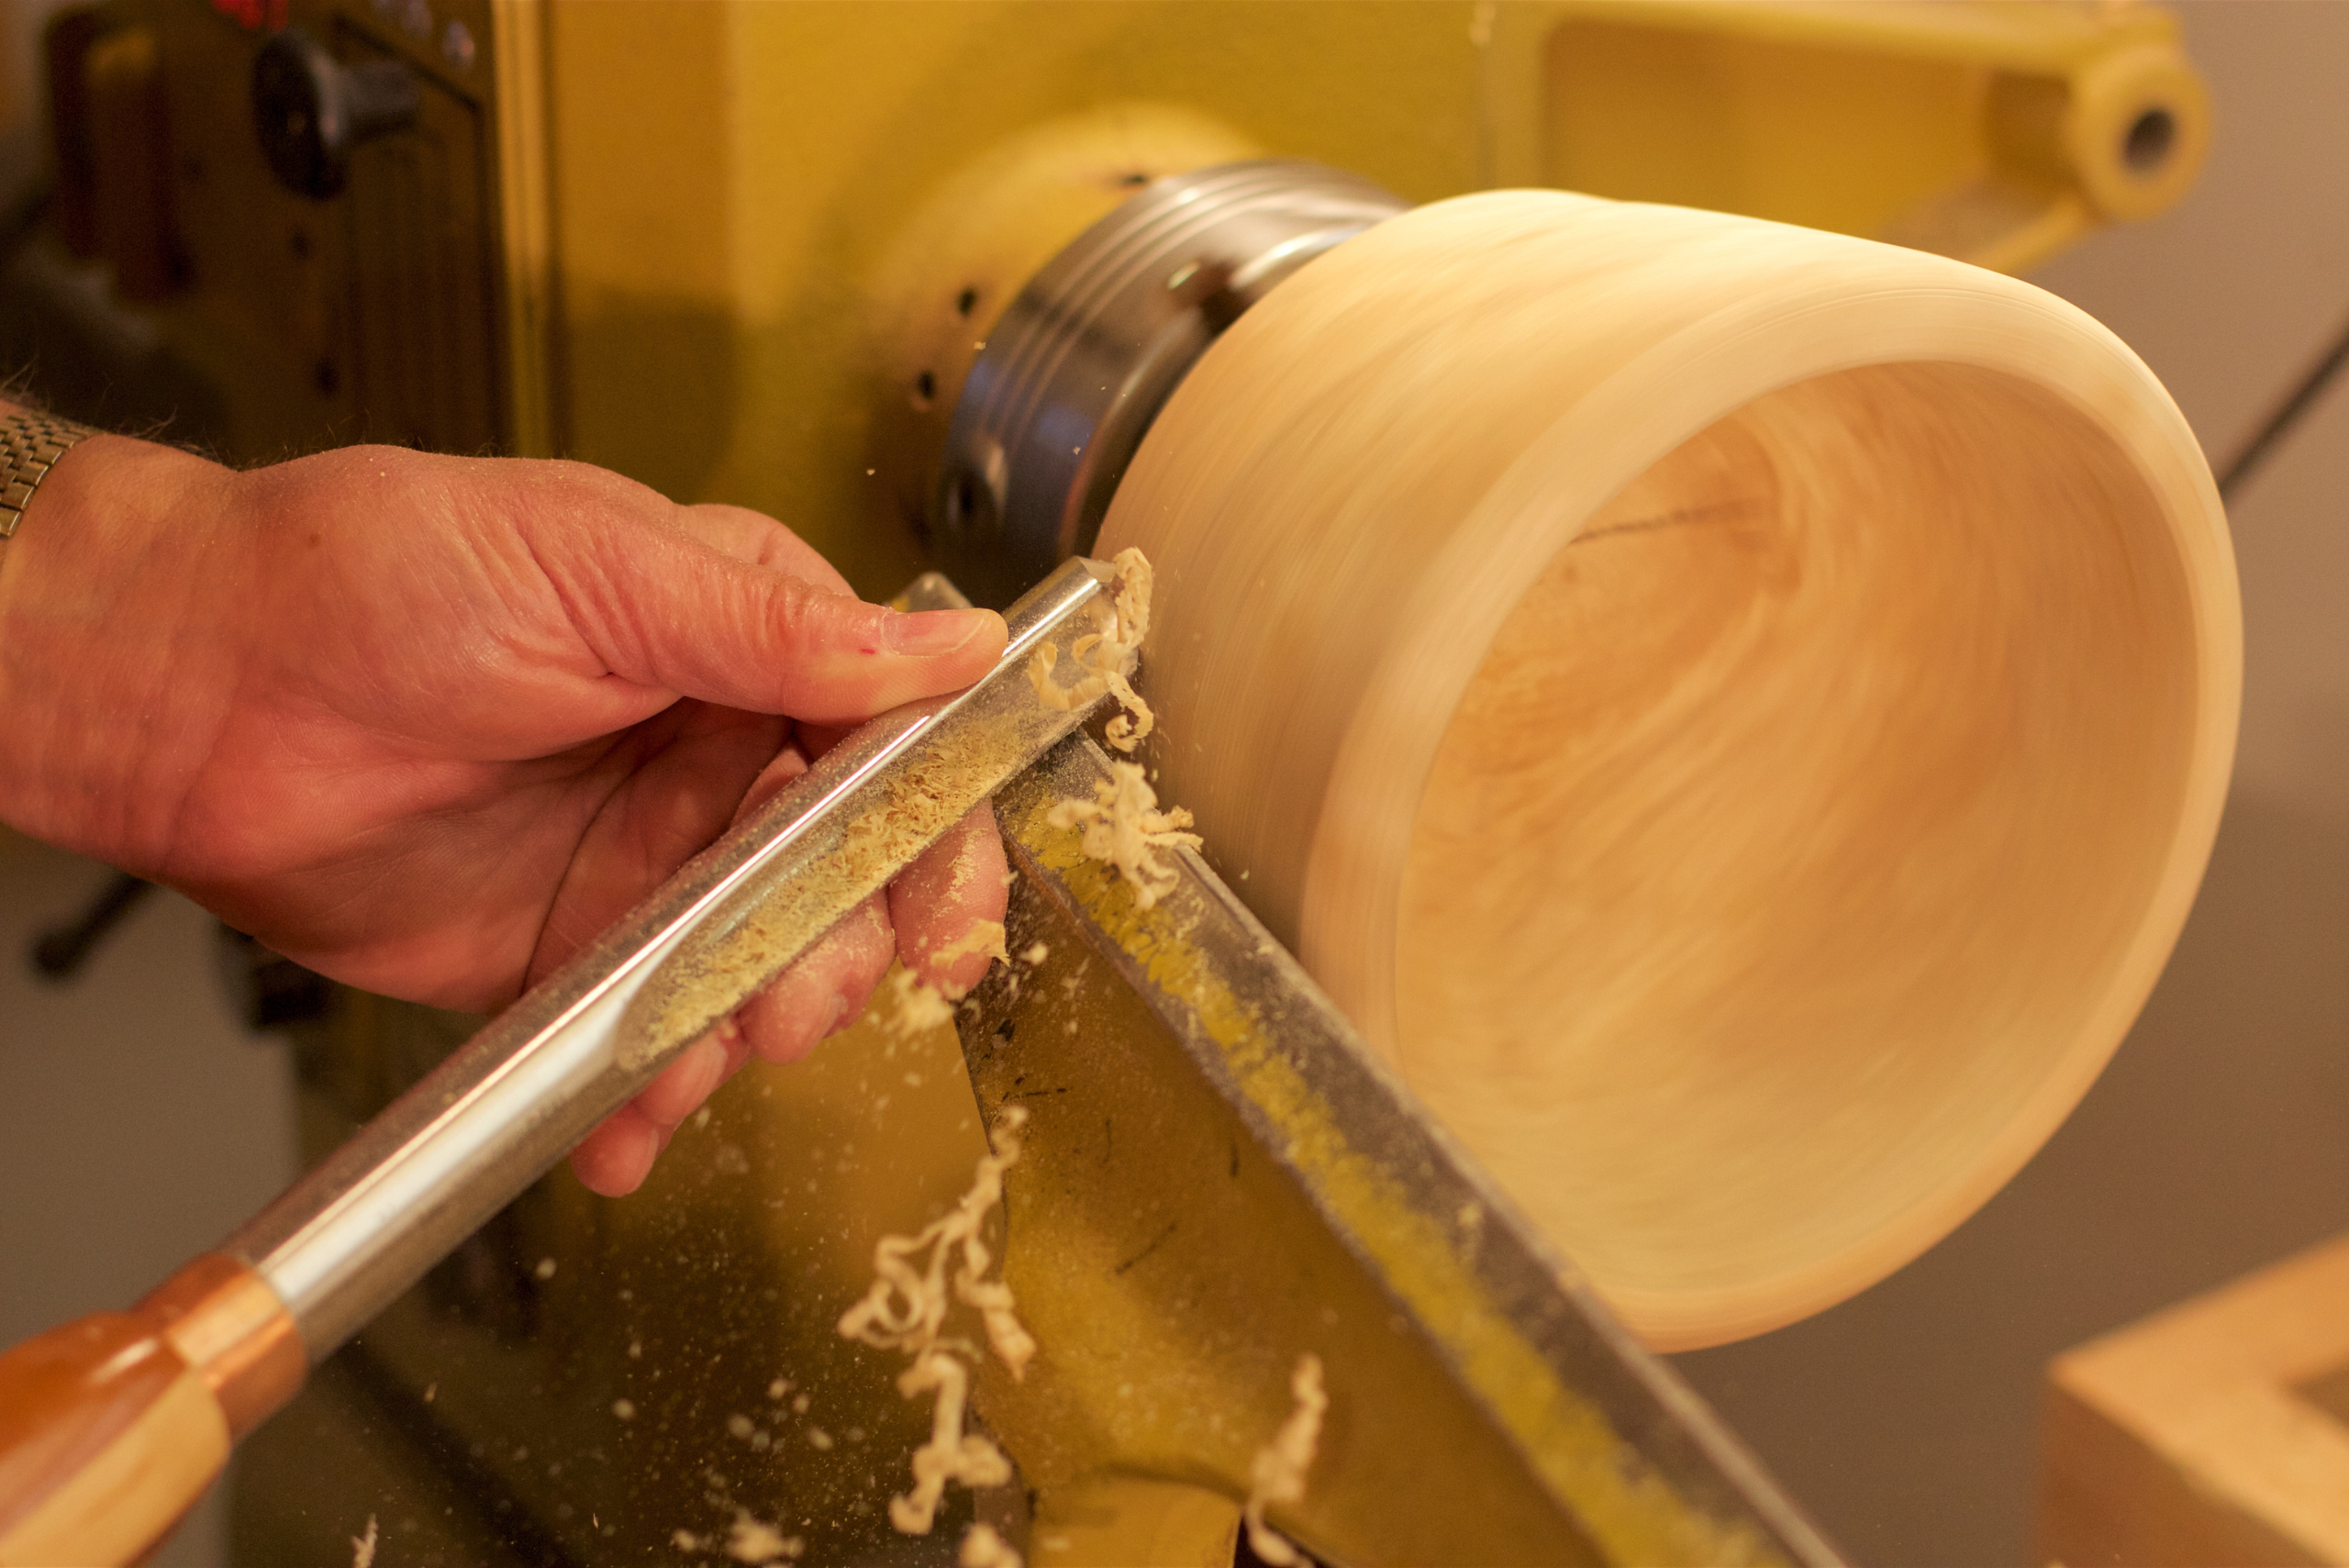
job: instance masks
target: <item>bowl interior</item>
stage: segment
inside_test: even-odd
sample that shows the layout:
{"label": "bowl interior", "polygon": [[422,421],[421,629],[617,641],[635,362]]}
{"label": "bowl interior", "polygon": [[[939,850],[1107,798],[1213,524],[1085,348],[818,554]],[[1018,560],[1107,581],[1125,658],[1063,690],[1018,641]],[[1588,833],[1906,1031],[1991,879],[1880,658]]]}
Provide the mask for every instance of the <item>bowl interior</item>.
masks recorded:
{"label": "bowl interior", "polygon": [[2178,834],[2194,715],[2195,644],[2187,581],[2158,500],[2104,428],[2052,394],[1995,370],[1929,361],[1845,370],[1771,392],[1688,439],[1597,512],[1509,612],[1442,740],[1411,835],[1396,940],[1397,1051],[1403,1073],[1632,1321],[1662,1343],[1703,1343],[1772,1326],[1856,1290],[1931,1243],[2011,1174],[2088,1084],[2126,1023],[2110,998],[2143,982],[2140,934]]}

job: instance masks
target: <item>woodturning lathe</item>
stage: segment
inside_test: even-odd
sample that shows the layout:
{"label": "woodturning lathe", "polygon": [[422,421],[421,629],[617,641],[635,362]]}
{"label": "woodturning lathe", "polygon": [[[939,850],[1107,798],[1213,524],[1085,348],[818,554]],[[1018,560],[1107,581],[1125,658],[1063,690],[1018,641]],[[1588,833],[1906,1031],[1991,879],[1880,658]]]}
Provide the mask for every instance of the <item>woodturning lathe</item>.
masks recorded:
{"label": "woodturning lathe", "polygon": [[[916,514],[960,584],[1000,603],[1070,550],[1142,541],[1165,567],[1165,616],[1148,675],[1168,715],[1161,792],[1202,812],[1214,862],[1370,1040],[1419,1088],[1501,1182],[1456,1177],[1377,1145],[1432,1232],[1418,1264],[1486,1268],[1488,1235],[1538,1264],[1509,1311],[1589,1334],[1598,1360],[1547,1362],[1668,1493],[1632,1497],[1631,1518],[1745,1521],[1797,1558],[1823,1552],[1669,1382],[1548,1272],[1553,1237],[1655,1343],[1693,1343],[1785,1321],[1895,1267],[1987,1195],[2078,1095],[2157,968],[2199,870],[2231,740],[2234,633],[2223,530],[2174,413],[2124,350],[2023,290],[1903,251],[1550,195],[1412,206],[1475,184],[1607,182],[1608,127],[1586,123],[1590,62],[1692,37],[1800,52],[1802,7],[1689,9],[1660,30],[1635,6],[1430,7],[1370,50],[1419,48],[1480,127],[1461,173],[1431,174],[1437,153],[1348,158],[1164,50],[1172,12],[1064,17],[1067,59],[1130,28],[1129,100],[973,121],[882,177],[889,192],[814,197],[830,283],[756,285],[817,350],[789,389],[721,397],[723,458],[695,480],[802,517],[871,592],[914,564],[897,521]],[[720,1197],[712,1181],[788,1162],[737,1095],[709,1159],[620,1213],[544,1190],[503,1219],[507,1240],[435,1287],[459,1320],[398,1308],[362,1343],[383,1399],[439,1386],[442,1406],[406,1414],[455,1490],[530,1516],[488,1534],[590,1561],[617,1527],[649,1547],[688,1519],[599,1513],[515,1435],[525,1390],[554,1388],[567,1463],[639,1498],[693,1496],[707,1454],[685,1405],[662,1442],[611,1435],[611,1387],[649,1410],[617,1323],[699,1311],[709,1285],[652,1267],[674,1215],[695,1217],[696,1266],[727,1251],[754,1277],[800,1278],[836,1244]],[[1093,1372],[981,1396],[1038,1489],[1028,1538],[1116,1540],[1220,1491],[1275,1414],[1285,1342],[1197,1370],[1153,1316],[1197,1297],[1147,1274],[1251,1282],[1227,1324],[1307,1276],[1346,1307],[1329,1358],[1343,1401],[1343,1340],[1405,1288],[1247,1089],[1162,1049],[1120,1069],[1170,1073],[1208,1121],[1234,1128],[1230,1180],[1260,1155],[1288,1219],[1240,1208],[1286,1244],[1241,1264],[1184,1230],[1125,1237],[1107,1209],[1054,1212],[1042,1174],[1081,1145],[1074,1117],[1011,1195],[1031,1298],[1089,1300],[1063,1276],[1137,1281],[1060,1326],[1068,1367],[1128,1365],[1128,1335],[1234,1429],[1199,1429],[1173,1393]],[[2200,101],[2149,15],[1954,38],[1905,10],[1869,40],[1920,74],[1954,69],[1983,112],[1982,160],[1876,185],[1861,228],[2007,264],[2175,192],[2199,153]],[[546,235],[532,252],[528,111],[495,99],[504,417],[512,445],[616,439],[615,359],[596,314],[627,294],[631,238],[564,238],[576,334],[564,417],[529,345],[545,332]],[[1385,1518],[1361,1501],[1404,1494],[1340,1458],[1294,1528],[1340,1561],[1408,1555],[1563,1507],[1591,1551],[1631,1560],[1649,1549],[1475,1380],[1467,1342],[1424,1294],[1404,1314],[1435,1349],[1427,1397],[1542,1478],[1478,1520]],[[643,13],[594,25],[500,6],[482,12],[482,71],[554,97],[575,142],[534,154],[578,215],[615,199],[573,162],[596,138],[563,66],[622,46]],[[751,1286],[723,1312],[759,1361],[695,1396],[754,1408],[773,1374],[817,1366],[876,1446],[894,1421],[886,1393]],[[878,64],[888,27],[845,10],[818,24],[780,9],[733,17],[734,48],[843,46],[950,122],[973,89],[921,78],[937,55]],[[1050,841],[1015,835],[1031,873],[1022,918],[1145,970],[1174,950],[1070,888]],[[1049,1010],[1048,969],[965,1031],[982,1104],[1020,1092],[1003,1023],[1041,1060],[1092,1002]],[[792,1475],[719,1488],[820,1518],[872,1492],[810,1437]],[[1624,717],[1614,729],[1512,707],[1491,648],[1547,698],[1604,689]],[[1527,967],[1523,890],[1547,878],[1594,892]],[[1059,332],[1089,353],[1095,397],[1018,404],[1066,366],[1019,359]],[[1428,1017],[1478,1017],[1488,1052],[1464,1078],[1429,1056]],[[1013,46],[976,8],[947,27],[974,75]],[[1124,1169],[1105,1130],[1098,1190],[1151,1202],[1164,1168]],[[1188,1040],[1197,999],[1169,992],[1175,1022],[1126,1016],[1114,1038]],[[1877,1106],[1851,1091],[1904,1055],[1923,1086]],[[1355,1363],[1354,1398],[1412,1378],[1390,1346]],[[2158,109],[2176,155],[2139,168],[2129,146]],[[1575,1071],[1548,1078],[1524,1045],[1561,1037]],[[1741,743],[1692,758],[1669,742],[1706,725]],[[743,111],[784,121],[824,108],[821,91]],[[356,6],[332,14],[362,55],[381,29]],[[1540,782],[1563,731],[1589,765]],[[1168,211],[1230,219],[1229,231],[1151,224]],[[562,1263],[548,1280],[503,1277],[529,1253]],[[1362,172],[1257,161],[1305,150]],[[1539,289],[1496,256],[1542,253]],[[557,73],[529,87],[537,26]],[[1562,1124],[1531,1114],[1564,1104],[1608,1108]],[[1786,852],[1824,821],[1845,840]],[[938,1159],[968,1170],[969,1128]],[[649,213],[669,195],[621,179]],[[799,1103],[803,1126],[852,1114]]]}

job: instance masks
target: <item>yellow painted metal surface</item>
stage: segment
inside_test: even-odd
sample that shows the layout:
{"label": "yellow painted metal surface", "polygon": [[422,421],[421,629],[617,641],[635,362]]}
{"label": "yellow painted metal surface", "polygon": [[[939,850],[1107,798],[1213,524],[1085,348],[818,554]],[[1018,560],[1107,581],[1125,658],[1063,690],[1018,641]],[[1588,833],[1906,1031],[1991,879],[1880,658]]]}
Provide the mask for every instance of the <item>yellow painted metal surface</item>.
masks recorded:
{"label": "yellow painted metal surface", "polygon": [[1501,9],[1494,96],[1502,106],[1498,183],[1541,183],[1615,197],[1708,207],[1907,244],[2012,272],[2036,264],[2104,221],[2145,217],[2175,202],[2199,172],[2210,134],[2209,103],[2178,45],[2176,18],[2152,6],[2074,4],[2066,0],[1560,0]]}
{"label": "yellow painted metal surface", "polygon": [[[1474,1266],[1481,1218],[1438,1222],[1413,1198],[1408,1173],[1382,1168],[1275,1042],[1279,1025],[1238,994],[1219,955],[1194,938],[1205,910],[1190,888],[1144,910],[1115,871],[1084,857],[1076,830],[1050,823],[1051,781],[1030,774],[997,801],[1007,837],[1074,899],[1074,921],[1047,899],[1016,892],[1008,946],[1046,943],[1041,962],[984,998],[975,1030],[994,1029],[999,1051],[966,1051],[982,1106],[1023,1105],[1030,1114],[1022,1162],[1008,1174],[1006,1273],[1043,1350],[1020,1381],[989,1367],[977,1383],[980,1407],[1039,1495],[1035,1562],[1051,1562],[1045,1522],[1063,1495],[1139,1475],[1245,1496],[1253,1455],[1287,1415],[1289,1370],[1308,1351],[1326,1366],[1330,1406],[1305,1500],[1274,1518],[1331,1561],[1741,1564],[1783,1561],[1775,1547],[1743,1524],[1712,1518],[1648,1463],[1588,1390],[1570,1386],[1493,1296]],[[1076,938],[1078,920],[1117,945],[1160,991],[1181,999],[1245,1101],[1270,1123],[1270,1137],[1245,1129],[1133,990]]]}
{"label": "yellow painted metal surface", "polygon": [[[948,1562],[974,1509],[973,1495],[956,1489],[930,1538],[904,1538],[889,1528],[887,1501],[908,1487],[907,1454],[929,1432],[928,1403],[904,1400],[894,1385],[904,1358],[841,1339],[837,1319],[870,1286],[876,1240],[916,1230],[959,1197],[985,1146],[953,1030],[886,1029],[886,987],[873,1013],[788,1070],[747,1070],[680,1129],[643,1189],[624,1200],[596,1198],[561,1169],[544,1178],[368,1328],[301,1396],[241,1450],[232,1522],[232,1560],[253,1564],[340,1562],[370,1513],[381,1518],[385,1562],[510,1568],[550,1562],[729,1561],[722,1547],[740,1514],[802,1540],[806,1562],[913,1563]],[[305,1154],[318,1158],[481,1021],[339,989],[331,1017],[298,1031]],[[683,1551],[678,1534],[717,1544]]]}
{"label": "yellow painted metal surface", "polygon": [[[359,150],[349,191],[322,203],[281,189],[259,161],[247,82],[263,31],[202,0],[105,0],[110,23],[153,29],[169,105],[168,163],[161,223],[186,263],[174,293],[138,307],[221,409],[196,435],[244,462],[364,439],[584,459],[621,470],[680,500],[725,500],[773,512],[818,545],[867,595],[885,595],[918,569],[930,463],[976,342],[1031,270],[1145,178],[1242,155],[1300,156],[1357,172],[1417,203],[1495,185],[1538,184],[1725,208],[1939,249],[2003,269],[2025,266],[2102,221],[2159,211],[2193,178],[2209,117],[2169,17],[2151,6],[2047,0],[442,0],[428,11],[364,0],[286,0],[286,15],[348,61],[401,59],[423,87],[423,123]],[[443,25],[467,29],[462,59],[438,42]]]}
{"label": "yellow painted metal surface", "polygon": [[[885,594],[918,568],[918,544],[890,498],[919,485],[906,474],[868,473],[875,406],[920,395],[885,372],[883,346],[898,324],[876,318],[872,295],[893,244],[938,188],[1006,140],[1054,119],[1121,106],[1181,108],[1257,147],[1354,167],[1419,200],[1470,188],[1477,182],[1477,61],[1468,4],[996,3],[671,5],[662,0],[602,0],[549,8],[554,205],[563,316],[564,448],[686,498],[718,498],[767,509],[815,540],[864,593]],[[1051,223],[1034,250],[1047,256],[1090,218]],[[993,277],[996,309],[1019,280]]]}
{"label": "yellow painted metal surface", "polygon": [[[1138,171],[1182,163],[1152,119],[1177,112],[1241,146],[1349,167],[1419,202],[1501,183],[1562,185],[1620,197],[1708,206],[1921,245],[2009,270],[2032,263],[2110,217],[2141,217],[2176,198],[2198,164],[2209,118],[2166,15],[2151,6],[2045,0],[1330,0],[1306,6],[1244,0],[550,0],[543,8],[551,262],[561,315],[550,350],[548,439],[560,450],[621,469],[681,499],[723,499],[772,511],[819,545],[868,595],[888,592],[920,566],[919,512],[933,441],[897,427],[942,426],[966,361],[909,365],[903,255],[941,198],[1019,139],[1075,117],[1128,125]],[[1021,278],[1008,258],[1050,255],[1108,203],[1035,204],[968,252],[940,245],[928,321],[945,330],[953,296],[977,292],[972,343]],[[2147,92],[2176,109],[2159,179],[2113,174],[2114,152]]]}

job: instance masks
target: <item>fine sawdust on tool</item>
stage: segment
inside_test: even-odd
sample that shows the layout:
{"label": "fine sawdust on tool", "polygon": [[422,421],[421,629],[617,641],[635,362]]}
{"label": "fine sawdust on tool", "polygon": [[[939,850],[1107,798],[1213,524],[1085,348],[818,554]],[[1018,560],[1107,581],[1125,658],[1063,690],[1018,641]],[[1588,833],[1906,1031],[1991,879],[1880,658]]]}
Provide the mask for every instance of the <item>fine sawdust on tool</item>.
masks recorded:
{"label": "fine sawdust on tool", "polygon": [[1290,1505],[1303,1500],[1307,1473],[1315,1458],[1322,1418],[1328,1406],[1319,1358],[1308,1352],[1300,1356],[1290,1385],[1297,1407],[1268,1444],[1259,1450],[1252,1462],[1251,1491],[1242,1512],[1252,1549],[1264,1562],[1282,1568],[1302,1562],[1302,1553],[1264,1522],[1264,1508],[1273,1504]]}
{"label": "fine sawdust on tool", "polygon": [[995,1151],[979,1160],[973,1184],[954,1209],[913,1237],[885,1237],[875,1246],[875,1279],[868,1294],[842,1315],[839,1333],[875,1347],[903,1351],[911,1362],[897,1382],[904,1397],[933,1395],[932,1436],[912,1454],[913,1488],[891,1499],[890,1521],[903,1534],[928,1534],[950,1481],[975,1488],[1006,1485],[1013,1474],[1008,1462],[990,1439],[963,1431],[972,1363],[982,1353],[966,1340],[941,1338],[953,1299],[978,1310],[988,1345],[1018,1378],[1038,1348],[1017,1317],[1011,1290],[999,1277],[987,1277],[996,1262],[982,1234],[987,1218],[1002,1199],[1004,1172],[1019,1159],[1025,1108],[1015,1105],[1004,1110],[994,1132]]}
{"label": "fine sawdust on tool", "polygon": [[885,885],[890,873],[944,835],[969,810],[969,802],[995,786],[1008,770],[1009,740],[965,731],[890,781],[877,805],[839,823],[811,852],[799,874],[715,916],[660,972],[642,1003],[643,1027],[623,1039],[617,1056],[623,1069],[646,1065],[693,1039],[750,998],[831,923],[830,915]]}
{"label": "fine sawdust on tool", "polygon": [[1047,821],[1058,828],[1082,827],[1081,849],[1088,858],[1111,863],[1135,889],[1138,905],[1147,910],[1177,884],[1178,873],[1160,858],[1161,850],[1180,846],[1197,848],[1203,842],[1197,834],[1186,831],[1194,818],[1185,807],[1157,810],[1157,797],[1140,763],[1111,761],[1112,778],[1099,785],[1094,800],[1063,799],[1048,809]]}
{"label": "fine sawdust on tool", "polygon": [[1071,645],[1072,657],[1084,672],[1073,684],[1063,688],[1054,678],[1059,649],[1050,641],[1040,647],[1030,660],[1030,675],[1039,698],[1047,707],[1064,712],[1091,703],[1105,693],[1112,694],[1125,711],[1109,719],[1105,739],[1119,751],[1130,754],[1154,726],[1153,713],[1130,683],[1149,626],[1152,577],[1151,565],[1139,549],[1121,550],[1113,562],[1119,575],[1108,624],[1103,631],[1076,639]]}
{"label": "fine sawdust on tool", "polygon": [[958,1568],[1024,1568],[1022,1557],[991,1525],[981,1522],[973,1525],[963,1537],[957,1556]]}

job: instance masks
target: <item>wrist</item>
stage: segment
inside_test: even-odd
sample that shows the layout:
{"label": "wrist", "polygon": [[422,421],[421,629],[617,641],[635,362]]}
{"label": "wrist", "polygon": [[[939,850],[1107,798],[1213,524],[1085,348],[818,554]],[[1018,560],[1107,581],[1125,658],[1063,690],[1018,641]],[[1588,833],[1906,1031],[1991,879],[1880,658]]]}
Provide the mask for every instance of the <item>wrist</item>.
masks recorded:
{"label": "wrist", "polygon": [[182,656],[200,643],[191,633],[205,606],[203,569],[226,470],[173,449],[103,433],[80,440],[62,454],[27,500],[19,525],[0,548],[0,817],[27,834],[149,873],[166,859],[179,788],[204,755],[207,728],[217,724],[220,695],[207,691],[208,661]]}

